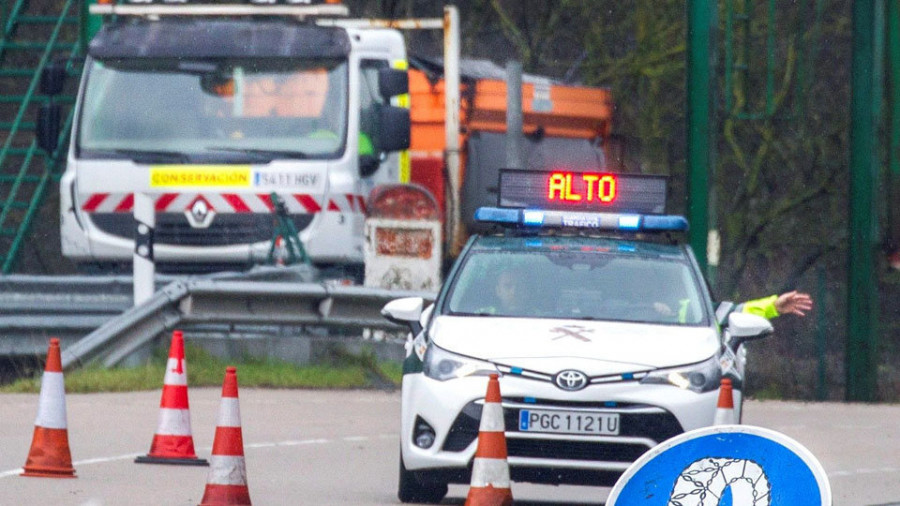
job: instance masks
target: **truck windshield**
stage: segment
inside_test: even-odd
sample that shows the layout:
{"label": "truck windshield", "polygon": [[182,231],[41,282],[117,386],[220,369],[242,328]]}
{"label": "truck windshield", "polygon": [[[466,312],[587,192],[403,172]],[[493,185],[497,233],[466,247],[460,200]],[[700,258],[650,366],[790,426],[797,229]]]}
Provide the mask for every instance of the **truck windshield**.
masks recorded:
{"label": "truck windshield", "polygon": [[120,59],[90,62],[76,140],[79,156],[88,157],[145,159],[161,152],[180,155],[191,161],[254,161],[289,158],[336,158],[342,154],[346,136],[348,83],[346,60],[301,61],[282,59],[260,59],[244,61],[222,60]]}
{"label": "truck windshield", "polygon": [[602,251],[605,247],[584,250],[579,248],[545,249],[537,248],[532,251],[513,251],[489,250],[474,252],[467,257],[455,281],[445,312],[452,314],[541,318],[557,318],[696,325],[705,323],[703,299],[689,263],[683,257],[612,251]]}

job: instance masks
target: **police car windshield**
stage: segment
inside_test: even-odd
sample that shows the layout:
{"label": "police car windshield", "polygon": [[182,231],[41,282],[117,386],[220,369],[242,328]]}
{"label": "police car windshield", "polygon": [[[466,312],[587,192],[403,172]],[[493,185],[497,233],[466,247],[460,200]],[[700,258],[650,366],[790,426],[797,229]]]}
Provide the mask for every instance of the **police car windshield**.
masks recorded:
{"label": "police car windshield", "polygon": [[344,150],[346,134],[348,84],[346,60],[333,59],[298,60],[294,59],[234,60],[206,59],[123,58],[103,61],[90,60],[82,109],[78,124],[77,146],[81,157],[119,158],[122,150],[149,152],[172,151],[183,153],[196,162],[259,162],[261,158],[338,158]]}
{"label": "police car windshield", "polygon": [[706,302],[691,264],[679,247],[587,238],[557,238],[553,240],[509,238],[510,244],[498,247],[475,247],[470,250],[454,281],[444,310],[446,314],[492,316],[579,319],[693,325],[706,324]]}

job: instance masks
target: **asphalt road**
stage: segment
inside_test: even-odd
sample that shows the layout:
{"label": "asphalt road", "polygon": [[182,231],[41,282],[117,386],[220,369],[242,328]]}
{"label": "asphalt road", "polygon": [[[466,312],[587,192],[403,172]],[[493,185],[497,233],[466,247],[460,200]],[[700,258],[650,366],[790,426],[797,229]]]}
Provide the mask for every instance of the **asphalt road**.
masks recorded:
{"label": "asphalt road", "polygon": [[[240,390],[240,404],[249,489],[254,505],[375,505],[398,504],[395,494],[397,477],[399,393],[375,391]],[[29,452],[37,408],[38,395],[0,394],[0,505],[186,505],[199,503],[206,485],[207,468],[133,463],[135,456],[146,454],[156,429],[160,392],[119,394],[67,395],[68,433],[77,479],[28,478],[17,476]],[[836,506],[900,504],[900,405],[812,404],[785,402],[747,402],[744,423],[767,427],[787,434],[809,448],[828,471]],[[518,505],[604,504],[608,489],[587,487],[559,487],[513,484],[513,494]],[[217,389],[190,389],[190,402],[194,442],[201,457],[209,457],[221,391]],[[444,504],[463,504],[467,487],[454,485]]]}

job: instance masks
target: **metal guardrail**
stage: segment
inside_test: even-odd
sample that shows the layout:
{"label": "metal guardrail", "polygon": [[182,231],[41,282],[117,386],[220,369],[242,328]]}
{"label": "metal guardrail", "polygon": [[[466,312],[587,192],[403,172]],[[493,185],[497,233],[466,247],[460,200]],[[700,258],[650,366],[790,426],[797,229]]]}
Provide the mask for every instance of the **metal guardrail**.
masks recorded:
{"label": "metal guardrail", "polygon": [[132,306],[132,291],[131,278],[126,276],[45,276],[5,275],[0,277],[0,356],[20,356],[41,355],[46,351],[47,337],[60,337],[65,344],[89,333]]}
{"label": "metal guardrail", "polygon": [[394,330],[402,328],[385,320],[379,313],[384,304],[398,297],[417,296],[433,299],[434,293],[404,292],[348,286],[331,286],[313,283],[294,284],[266,281],[197,280],[188,282],[176,281],[159,291],[145,303],[129,310],[62,351],[63,368],[97,361],[108,367],[118,364],[161,332],[182,324],[199,323],[264,324],[296,324],[360,330],[364,328]]}
{"label": "metal guardrail", "polygon": [[[323,327],[333,331],[355,332],[365,328],[389,330],[402,329],[381,316],[380,311],[385,303],[398,297],[419,296],[433,301],[435,293],[378,289],[307,281],[308,277],[296,271],[272,269],[243,274],[229,274],[198,278],[157,277],[160,283],[167,283],[142,305],[131,308],[132,292],[131,278],[127,276],[111,277],[93,276],[57,277],[7,276],[0,278],[0,333],[13,334],[25,342],[19,346],[46,348],[46,338],[60,330],[79,340],[62,348],[63,367],[68,368],[96,361],[108,367],[118,364],[165,331],[181,326],[209,327],[218,324],[276,327],[280,325]],[[0,354],[10,352],[0,347]]]}

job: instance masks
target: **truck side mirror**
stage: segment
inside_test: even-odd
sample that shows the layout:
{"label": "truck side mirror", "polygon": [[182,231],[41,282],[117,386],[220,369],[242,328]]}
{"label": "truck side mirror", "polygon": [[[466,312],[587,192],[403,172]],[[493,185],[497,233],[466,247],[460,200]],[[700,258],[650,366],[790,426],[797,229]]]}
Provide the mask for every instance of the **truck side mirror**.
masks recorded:
{"label": "truck side mirror", "polygon": [[399,95],[408,93],[409,87],[409,79],[407,71],[387,68],[383,68],[378,70],[378,82],[379,92],[385,101],[390,101],[390,98]]}
{"label": "truck side mirror", "polygon": [[380,166],[381,160],[376,155],[359,155],[359,171],[361,177],[368,177],[375,173]]}
{"label": "truck side mirror", "polygon": [[54,96],[62,92],[65,83],[66,73],[65,64],[58,62],[50,62],[42,70],[39,85],[40,92],[45,95]]}
{"label": "truck side mirror", "polygon": [[53,103],[49,103],[41,106],[38,110],[36,124],[36,134],[38,146],[47,153],[52,155],[56,150],[58,146],[61,127],[61,109],[59,104]]}
{"label": "truck side mirror", "polygon": [[410,140],[411,122],[409,109],[392,106],[381,106],[379,113],[379,123],[380,129],[377,148],[381,151],[390,152],[404,150],[410,148]]}

